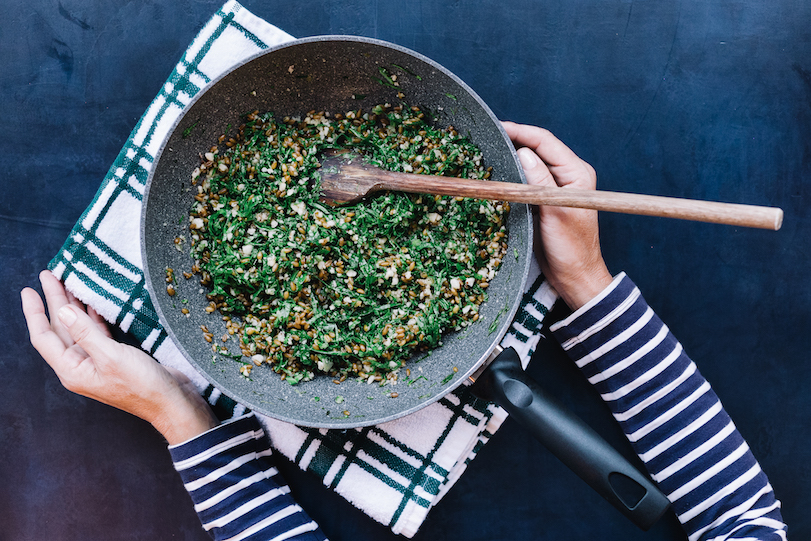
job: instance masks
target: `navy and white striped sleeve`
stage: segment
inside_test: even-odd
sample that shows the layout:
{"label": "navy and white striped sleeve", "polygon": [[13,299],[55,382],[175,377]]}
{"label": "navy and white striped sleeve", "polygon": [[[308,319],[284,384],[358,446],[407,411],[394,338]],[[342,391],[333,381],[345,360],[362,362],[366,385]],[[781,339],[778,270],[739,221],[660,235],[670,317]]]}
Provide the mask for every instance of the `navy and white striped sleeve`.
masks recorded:
{"label": "navy and white striped sleeve", "polygon": [[551,326],[553,334],[605,401],[654,480],[669,499],[690,540],[742,539],[753,540],[786,540],[786,528],[780,512],[780,505],[766,476],[714,392],[672,334],[647,304],[632,281],[623,272],[599,296],[567,318]]}
{"label": "navy and white striped sleeve", "polygon": [[254,415],[248,414],[223,424],[187,442],[169,447],[174,465],[193,501],[195,509],[205,529],[217,540],[240,541],[280,541],[285,540],[308,541],[325,541],[325,537],[318,526],[291,497],[289,489],[272,463],[269,442]]}

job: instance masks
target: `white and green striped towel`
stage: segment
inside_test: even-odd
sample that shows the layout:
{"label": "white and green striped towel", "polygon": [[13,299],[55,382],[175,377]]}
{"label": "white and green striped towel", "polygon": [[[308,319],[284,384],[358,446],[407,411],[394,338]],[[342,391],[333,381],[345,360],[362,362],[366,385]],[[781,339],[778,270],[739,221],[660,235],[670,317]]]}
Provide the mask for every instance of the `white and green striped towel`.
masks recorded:
{"label": "white and green striped towel", "polygon": [[[181,355],[160,324],[144,285],[139,243],[141,206],[145,184],[156,152],[175,120],[195,94],[232,66],[259,51],[294,38],[251,13],[232,0],[219,9],[194,40],[129,137],[94,198],[49,267],[76,297],[133,337],[161,363],[177,368],[191,377],[222,419],[243,413],[246,409],[210,386]],[[413,537],[429,511],[456,481],[469,463],[507,417],[503,409],[475,400],[464,385],[436,403],[406,417],[382,425],[347,431],[307,429],[260,416],[275,449],[304,469],[315,473],[330,487],[368,515],[406,537]],[[526,365],[537,343],[541,321],[557,298],[535,267],[519,313],[502,345],[516,347]]]}

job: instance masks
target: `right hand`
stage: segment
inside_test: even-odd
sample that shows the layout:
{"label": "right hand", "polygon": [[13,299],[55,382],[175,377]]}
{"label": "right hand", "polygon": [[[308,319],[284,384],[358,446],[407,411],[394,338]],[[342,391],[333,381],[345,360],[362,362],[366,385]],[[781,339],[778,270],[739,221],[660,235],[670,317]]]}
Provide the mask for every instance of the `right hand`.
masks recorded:
{"label": "right hand", "polygon": [[[539,237],[536,247],[536,255],[545,277],[572,310],[577,310],[605,289],[613,280],[602,257],[599,240],[597,211],[543,205],[538,207]],[[592,166],[578,157],[575,153],[548,131],[537,127],[504,122],[503,126],[515,145],[528,182],[532,185],[584,189],[596,189],[596,173]]]}

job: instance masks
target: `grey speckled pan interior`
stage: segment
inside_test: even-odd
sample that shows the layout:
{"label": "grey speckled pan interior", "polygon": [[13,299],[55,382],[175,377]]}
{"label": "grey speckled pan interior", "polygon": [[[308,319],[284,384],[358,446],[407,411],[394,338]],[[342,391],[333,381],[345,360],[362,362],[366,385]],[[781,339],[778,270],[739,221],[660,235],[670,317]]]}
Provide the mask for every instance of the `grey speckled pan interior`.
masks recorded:
{"label": "grey speckled pan interior", "polygon": [[[292,387],[269,369],[255,368],[249,380],[239,374],[236,360],[215,356],[199,328],[204,323],[217,338],[225,332],[221,316],[204,312],[207,303],[197,279],[185,280],[180,273],[192,267],[187,241],[182,252],[175,248],[175,237],[188,237],[188,215],[193,195],[189,175],[200,162],[199,155],[217,142],[217,138],[230,128],[233,135],[243,115],[257,109],[283,115],[300,115],[312,110],[342,113],[360,108],[369,111],[376,103],[398,103],[397,91],[377,81],[381,66],[396,74],[406,102],[434,112],[437,126],[452,125],[482,148],[486,163],[494,168],[493,180],[524,182],[523,173],[510,142],[497,119],[477,95],[453,74],[429,59],[404,48],[376,40],[344,36],[325,36],[299,40],[258,54],[214,82],[187,107],[163,143],[147,185],[142,220],[142,250],[147,287],[168,334],[193,365],[220,390],[255,411],[302,426],[331,428],[350,428],[389,421],[415,411],[441,398],[461,383],[483,363],[506,332],[520,302],[530,262],[532,242],[531,213],[526,205],[513,204],[509,220],[509,253],[488,291],[489,298],[481,311],[481,319],[462,333],[448,335],[443,345],[421,361],[409,360],[410,378],[402,370],[400,383],[386,387],[349,380],[337,385],[327,376]],[[165,290],[165,268],[175,269],[177,295],[170,297]],[[181,313],[182,306],[190,309],[190,318]]]}

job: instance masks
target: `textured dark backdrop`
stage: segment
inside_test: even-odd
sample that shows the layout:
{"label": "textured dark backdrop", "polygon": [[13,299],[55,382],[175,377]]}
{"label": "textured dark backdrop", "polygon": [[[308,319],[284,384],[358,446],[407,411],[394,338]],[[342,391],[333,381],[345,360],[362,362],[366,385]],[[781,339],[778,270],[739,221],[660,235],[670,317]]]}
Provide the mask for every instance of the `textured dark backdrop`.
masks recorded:
{"label": "textured dark backdrop", "polygon": [[[779,206],[786,212],[784,228],[778,233],[648,218],[602,215],[603,248],[611,271],[627,270],[709,379],[772,480],[794,539],[811,538],[811,467],[809,326],[811,295],[806,278],[811,256],[808,193],[811,175],[811,4],[800,0],[695,0],[672,2],[613,0],[445,0],[401,1],[300,0],[292,3],[245,1],[246,7],[296,36],[344,33],[375,37],[409,47],[440,62],[472,86],[501,118],[548,126],[597,169],[601,188]],[[128,2],[33,0],[6,4],[0,24],[0,312],[6,342],[0,354],[0,540],[206,539],[159,437],[141,421],[66,392],[28,342],[19,305],[19,289],[33,284],[93,195],[128,134],[194,35],[220,4],[216,0]],[[415,540],[683,539],[675,519],[668,515],[648,533],[639,532],[509,420],[430,516]],[[304,474],[282,464],[299,499],[333,540],[380,540],[397,538]],[[629,449],[598,399],[554,346],[545,344],[530,370],[626,453]]]}

